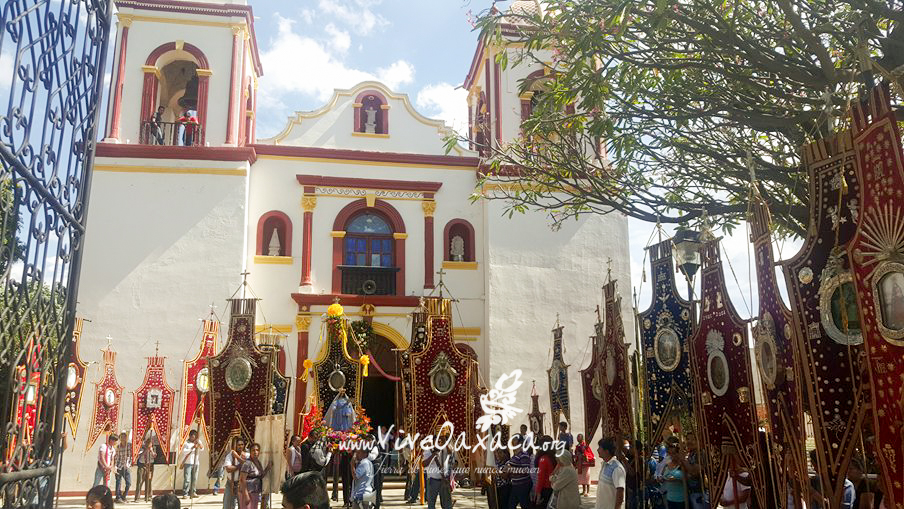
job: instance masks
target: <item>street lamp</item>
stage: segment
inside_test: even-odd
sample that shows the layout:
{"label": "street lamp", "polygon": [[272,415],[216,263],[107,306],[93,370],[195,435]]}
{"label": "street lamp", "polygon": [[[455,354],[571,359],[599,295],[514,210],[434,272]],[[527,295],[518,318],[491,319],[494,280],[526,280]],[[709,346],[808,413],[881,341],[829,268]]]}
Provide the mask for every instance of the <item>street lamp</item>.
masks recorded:
{"label": "street lamp", "polygon": [[700,232],[686,229],[680,229],[676,233],[672,240],[678,269],[684,274],[687,280],[689,300],[693,301],[693,286],[692,281],[694,276],[701,265],[701,250],[702,244],[700,240],[701,236]]}

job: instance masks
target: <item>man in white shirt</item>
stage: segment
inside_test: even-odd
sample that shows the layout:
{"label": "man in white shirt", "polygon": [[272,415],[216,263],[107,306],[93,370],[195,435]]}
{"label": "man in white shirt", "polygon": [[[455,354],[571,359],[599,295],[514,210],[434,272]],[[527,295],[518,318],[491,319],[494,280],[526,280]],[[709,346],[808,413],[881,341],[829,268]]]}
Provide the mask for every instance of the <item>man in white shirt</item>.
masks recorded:
{"label": "man in white shirt", "polygon": [[748,505],[751,493],[749,473],[745,472],[741,472],[734,466],[732,466],[726,479],[720,502],[720,507],[727,509],[749,509]]}
{"label": "man in white shirt", "polygon": [[598,443],[598,454],[603,462],[598,481],[598,489],[595,509],[623,509],[625,500],[626,480],[626,472],[623,466],[615,456],[616,449],[613,439],[601,439]]}
{"label": "man in white shirt", "polygon": [[440,504],[442,509],[452,509],[451,486],[449,477],[451,473],[450,462],[450,455],[447,450],[433,449],[428,449],[423,452],[423,462],[426,481],[426,493],[425,493],[428,509],[435,509],[437,494],[440,499]]}
{"label": "man in white shirt", "polygon": [[244,437],[235,437],[232,450],[226,456],[223,461],[223,468],[226,474],[226,486],[224,490],[223,509],[236,509],[238,502],[238,483],[240,479],[240,470],[243,463],[249,458],[249,454],[246,450]]}
{"label": "man in white shirt", "polygon": [[94,486],[103,485],[109,487],[110,477],[115,465],[115,457],[118,438],[115,433],[111,433],[106,442],[101,444],[99,449],[97,467],[94,482]]}
{"label": "man in white shirt", "polygon": [[200,452],[203,448],[198,441],[198,434],[197,430],[191,430],[182,451],[182,460],[179,467],[183,469],[183,498],[197,498],[196,485],[200,463]]}

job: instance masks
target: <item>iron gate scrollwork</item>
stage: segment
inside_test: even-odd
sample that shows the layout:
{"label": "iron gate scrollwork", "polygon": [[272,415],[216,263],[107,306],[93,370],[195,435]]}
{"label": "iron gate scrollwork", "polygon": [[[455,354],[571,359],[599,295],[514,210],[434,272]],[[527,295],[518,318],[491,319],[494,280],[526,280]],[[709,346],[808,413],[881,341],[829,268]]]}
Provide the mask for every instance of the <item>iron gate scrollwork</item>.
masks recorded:
{"label": "iron gate scrollwork", "polygon": [[109,0],[0,0],[0,158],[0,385],[0,504],[4,507],[52,507],[61,457],[62,411],[76,299],[90,175],[96,139],[105,59],[110,32],[111,12]]}

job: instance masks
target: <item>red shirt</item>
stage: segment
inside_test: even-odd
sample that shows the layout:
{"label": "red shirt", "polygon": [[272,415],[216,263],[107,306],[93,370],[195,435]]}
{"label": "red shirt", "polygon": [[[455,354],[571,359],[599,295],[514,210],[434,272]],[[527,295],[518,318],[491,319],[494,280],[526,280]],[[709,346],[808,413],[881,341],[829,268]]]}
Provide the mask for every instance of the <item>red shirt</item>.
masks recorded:
{"label": "red shirt", "polygon": [[538,468],[537,483],[534,490],[539,493],[544,489],[551,489],[550,477],[555,467],[555,460],[547,454],[543,454],[538,461]]}

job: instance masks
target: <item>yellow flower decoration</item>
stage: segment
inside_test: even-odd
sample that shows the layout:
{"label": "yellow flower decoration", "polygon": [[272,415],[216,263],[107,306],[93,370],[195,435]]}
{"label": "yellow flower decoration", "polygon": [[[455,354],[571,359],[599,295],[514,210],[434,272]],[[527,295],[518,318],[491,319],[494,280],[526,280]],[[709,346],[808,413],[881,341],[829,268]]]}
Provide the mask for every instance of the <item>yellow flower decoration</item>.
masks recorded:
{"label": "yellow flower decoration", "polygon": [[304,370],[301,376],[301,380],[302,382],[306,382],[308,377],[308,373],[311,368],[312,368],[313,364],[313,362],[309,359],[304,359],[303,364]]}
{"label": "yellow flower decoration", "polygon": [[363,366],[363,376],[367,377],[368,375],[368,368],[370,361],[370,359],[368,355],[362,355],[360,358],[360,362]]}
{"label": "yellow flower decoration", "polygon": [[342,306],[338,303],[334,303],[328,307],[327,311],[327,315],[331,317],[339,317],[343,315],[344,311]]}

